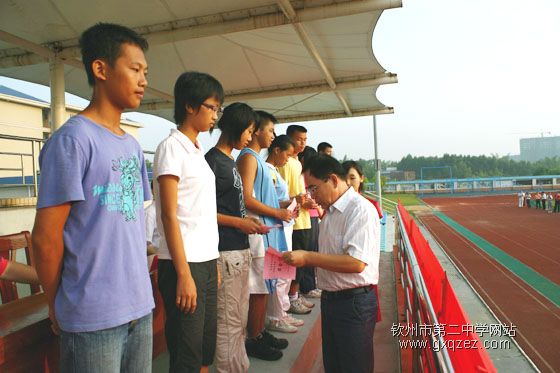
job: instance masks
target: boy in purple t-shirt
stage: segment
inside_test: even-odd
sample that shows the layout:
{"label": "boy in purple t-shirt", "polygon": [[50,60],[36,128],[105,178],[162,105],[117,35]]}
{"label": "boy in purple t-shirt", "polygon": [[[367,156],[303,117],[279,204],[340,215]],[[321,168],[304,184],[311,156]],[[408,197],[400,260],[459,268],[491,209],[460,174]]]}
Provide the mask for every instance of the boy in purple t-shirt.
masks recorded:
{"label": "boy in purple t-shirt", "polygon": [[148,47],[146,40],[130,29],[117,25],[100,23],[85,31],[80,40],[82,58],[93,93],[92,101],[85,110],[70,119],[47,141],[40,155],[41,176],[36,218],[32,236],[39,278],[46,294],[53,331],[60,335],[61,371],[98,372],[151,372],[153,296],[147,268],[143,202],[151,198],[143,152],[137,141],[119,127],[123,110],[138,108],[147,84],[146,76],[147,64],[143,53]]}

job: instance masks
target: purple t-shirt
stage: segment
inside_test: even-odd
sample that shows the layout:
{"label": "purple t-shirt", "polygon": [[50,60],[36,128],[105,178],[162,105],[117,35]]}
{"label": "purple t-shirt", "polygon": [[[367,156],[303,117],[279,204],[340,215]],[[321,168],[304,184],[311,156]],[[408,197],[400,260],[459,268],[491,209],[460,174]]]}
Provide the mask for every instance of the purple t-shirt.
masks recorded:
{"label": "purple t-shirt", "polygon": [[142,149],[134,138],[127,134],[119,136],[80,114],[69,119],[45,144],[39,158],[41,174],[37,209],[73,202],[70,213],[64,228],[64,254],[61,280],[55,300],[56,316],[62,330],[70,332],[94,331],[114,327],[144,316],[152,311],[154,304],[147,264],[143,201],[152,199]]}

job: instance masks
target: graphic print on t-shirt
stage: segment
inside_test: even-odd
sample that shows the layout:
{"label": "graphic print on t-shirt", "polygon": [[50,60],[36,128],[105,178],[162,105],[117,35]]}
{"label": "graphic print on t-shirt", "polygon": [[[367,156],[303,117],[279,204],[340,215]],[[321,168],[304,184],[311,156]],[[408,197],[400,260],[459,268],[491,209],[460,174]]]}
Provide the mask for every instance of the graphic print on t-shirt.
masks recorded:
{"label": "graphic print on t-shirt", "polygon": [[94,185],[92,192],[93,197],[99,197],[99,206],[106,206],[108,211],[118,211],[125,217],[125,221],[136,221],[137,217],[136,211],[142,208],[143,200],[143,191],[141,182],[140,163],[139,158],[135,155],[128,159],[120,158],[112,161],[112,170],[120,173],[120,183],[111,183],[104,185]]}
{"label": "graphic print on t-shirt", "polygon": [[240,205],[240,209],[241,217],[245,218],[247,215],[244,201],[243,192],[242,180],[241,176],[236,167],[235,167],[231,170],[233,171],[234,185],[235,188],[238,189],[239,193]]}

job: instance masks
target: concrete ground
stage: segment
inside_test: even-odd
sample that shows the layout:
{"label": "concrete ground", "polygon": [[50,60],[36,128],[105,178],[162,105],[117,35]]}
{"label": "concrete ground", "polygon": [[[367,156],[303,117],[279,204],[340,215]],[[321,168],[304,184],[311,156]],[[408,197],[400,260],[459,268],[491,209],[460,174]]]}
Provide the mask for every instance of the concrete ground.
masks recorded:
{"label": "concrete ground", "polygon": [[[251,358],[250,360],[251,366],[248,372],[283,373],[287,372],[298,373],[319,373],[324,372],[322,361],[320,331],[320,301],[316,299],[309,299],[316,304],[313,311],[308,315],[296,315],[305,321],[305,325],[296,333],[291,334],[281,333],[273,333],[278,337],[286,338],[289,342],[289,347],[283,351],[284,355],[282,359],[274,362],[269,362]],[[393,323],[397,323],[395,283],[392,252],[382,252],[380,259],[380,276],[379,291],[382,319],[376,326],[375,334],[375,372],[400,372],[400,358],[397,339],[392,336],[390,329]],[[153,361],[153,373],[159,373],[168,372],[168,353],[164,353]]]}
{"label": "concrete ground", "polygon": [[[263,372],[272,373],[289,372],[298,359],[316,323],[320,323],[320,307],[318,299],[309,299],[316,305],[311,313],[307,315],[297,315],[296,317],[304,320],[305,324],[299,328],[298,333],[273,333],[276,337],[289,339],[289,347],[283,351],[284,356],[280,360],[271,362],[250,358],[250,367],[249,372]],[[168,372],[169,366],[169,356],[166,351],[153,361],[152,372],[157,373]],[[306,353],[311,359],[312,366],[320,348],[320,337],[319,340],[314,342],[314,353],[312,348]]]}

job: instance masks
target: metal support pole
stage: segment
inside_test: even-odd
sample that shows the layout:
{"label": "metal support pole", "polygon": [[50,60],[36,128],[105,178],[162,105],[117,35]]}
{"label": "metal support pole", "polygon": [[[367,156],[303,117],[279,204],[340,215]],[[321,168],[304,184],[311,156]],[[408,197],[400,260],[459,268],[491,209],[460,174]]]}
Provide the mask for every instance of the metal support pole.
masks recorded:
{"label": "metal support pole", "polygon": [[33,183],[34,197],[38,197],[38,185],[37,168],[38,170],[37,164],[37,160],[35,156],[36,152],[35,151],[35,141],[31,141],[32,153],[32,162],[33,168],[32,166],[33,172]]}
{"label": "metal support pole", "polygon": [[381,162],[378,157],[378,149],[377,132],[377,128],[376,117],[377,116],[373,115],[373,119],[374,141],[375,160],[376,170],[376,190],[379,197],[378,203],[381,210],[383,210],[383,206],[381,190]]}
{"label": "metal support pole", "polygon": [[62,126],[65,121],[66,114],[65,105],[65,87],[64,64],[55,58],[51,58],[50,63],[50,81],[51,103],[51,131],[53,132]]}

